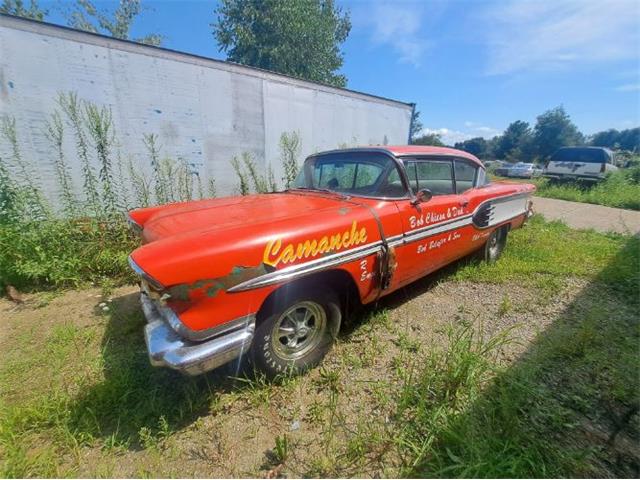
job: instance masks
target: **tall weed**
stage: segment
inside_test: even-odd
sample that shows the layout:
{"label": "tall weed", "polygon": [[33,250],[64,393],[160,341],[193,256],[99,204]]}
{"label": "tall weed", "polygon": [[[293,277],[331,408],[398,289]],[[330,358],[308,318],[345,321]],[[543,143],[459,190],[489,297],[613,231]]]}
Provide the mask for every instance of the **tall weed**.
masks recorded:
{"label": "tall weed", "polygon": [[80,160],[83,180],[83,192],[90,211],[93,215],[99,217],[103,212],[100,199],[97,178],[89,156],[89,146],[86,133],[82,105],[75,92],[59,93],[58,103],[65,115],[74,135],[76,144],[76,152]]}
{"label": "tall weed", "polygon": [[100,166],[98,179],[99,178],[102,189],[102,208],[105,214],[112,215],[117,211],[116,196],[114,189],[114,180],[112,170],[113,169],[111,155],[115,140],[115,135],[113,126],[111,109],[105,106],[101,107],[89,102],[84,102],[84,108],[85,122],[90,135],[93,141],[97,159]]}
{"label": "tall weed", "polygon": [[55,150],[56,154],[54,161],[55,172],[60,192],[60,200],[64,214],[68,217],[75,217],[77,213],[77,201],[75,197],[72,179],[70,174],[70,170],[67,164],[63,147],[64,137],[64,125],[60,114],[56,111],[51,116],[50,120],[47,121],[45,134],[52,144]]}
{"label": "tall weed", "polygon": [[300,154],[301,144],[299,132],[292,131],[294,132],[283,132],[279,141],[281,160],[284,173],[283,181],[286,189],[290,188],[297,176],[299,168],[298,165],[298,158]]}
{"label": "tall weed", "polygon": [[10,160],[3,168],[9,178],[14,177],[14,181],[5,181],[6,187],[10,189],[6,196],[14,198],[11,204],[15,214],[25,215],[34,220],[39,221],[47,218],[50,214],[50,208],[40,189],[38,176],[34,171],[32,163],[23,157],[20,150],[15,119],[4,115],[0,124],[0,132],[9,145],[11,153]]}
{"label": "tall weed", "polygon": [[247,195],[251,193],[251,185],[255,193],[266,193],[276,191],[277,187],[273,171],[269,163],[264,174],[258,171],[258,167],[254,159],[250,153],[244,152],[239,159],[238,157],[232,157],[231,164],[239,180],[238,190],[241,195]]}

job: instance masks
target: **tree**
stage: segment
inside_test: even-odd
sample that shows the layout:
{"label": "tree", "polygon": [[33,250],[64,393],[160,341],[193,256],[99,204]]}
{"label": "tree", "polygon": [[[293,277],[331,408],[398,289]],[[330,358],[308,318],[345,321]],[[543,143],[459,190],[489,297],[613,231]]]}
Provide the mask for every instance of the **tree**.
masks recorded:
{"label": "tree", "polygon": [[151,34],[138,38],[130,38],[130,30],[133,22],[142,12],[141,0],[120,0],[118,6],[115,11],[111,14],[100,12],[90,0],[77,0],[75,7],[68,21],[69,26],[78,29],[95,33],[105,33],[115,38],[129,40],[149,45],[159,46],[162,42],[162,35],[156,34]]}
{"label": "tree", "polygon": [[545,112],[541,115],[537,117],[537,121],[534,130],[533,139],[536,151],[542,158],[549,157],[556,150],[561,147],[579,145],[584,142],[584,138],[561,105]]}
{"label": "tree", "polygon": [[441,139],[441,135],[437,133],[428,133],[414,139],[412,143],[416,145],[434,146],[438,146],[442,147],[444,144]]}
{"label": "tree", "polygon": [[454,148],[465,151],[474,155],[480,158],[487,158],[488,154],[488,143],[486,139],[482,137],[475,137],[461,142],[457,142],[454,146]]}
{"label": "tree", "polygon": [[529,123],[519,120],[510,124],[499,139],[495,153],[497,157],[514,160],[519,159],[524,150],[531,140],[531,131],[529,127]]}
{"label": "tree", "polygon": [[37,0],[30,0],[28,9],[25,6],[25,2],[22,0],[4,0],[0,6],[0,13],[18,16],[39,21],[43,21],[45,16],[47,15],[47,11],[40,8]]}
{"label": "tree", "polygon": [[619,130],[613,129],[608,130],[599,132],[591,136],[589,143],[593,146],[598,146],[605,147],[614,148],[618,142],[620,134]]}
{"label": "tree", "polygon": [[632,129],[628,129],[621,131],[618,141],[619,147],[623,149],[638,152],[640,151],[640,128],[634,128]]}
{"label": "tree", "polygon": [[423,128],[423,125],[419,118],[420,116],[420,112],[414,108],[411,119],[410,128],[410,132],[409,137],[410,143],[414,144],[416,138]]}
{"label": "tree", "polygon": [[222,0],[216,11],[218,22],[212,25],[214,35],[222,50],[226,52],[228,60],[309,80],[339,87],[346,86],[346,76],[335,73],[343,65],[343,54],[339,48],[346,39],[351,29],[349,15],[333,5],[335,0]]}
{"label": "tree", "polygon": [[640,151],[640,128],[636,128],[619,131],[614,129],[598,132],[591,136],[589,143],[594,146],[599,146],[634,151]]}

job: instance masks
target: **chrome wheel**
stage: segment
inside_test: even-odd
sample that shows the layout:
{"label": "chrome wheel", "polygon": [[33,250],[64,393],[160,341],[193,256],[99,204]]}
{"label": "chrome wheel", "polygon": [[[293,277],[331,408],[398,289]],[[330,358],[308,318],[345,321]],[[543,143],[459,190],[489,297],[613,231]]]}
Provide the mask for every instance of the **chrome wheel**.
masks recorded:
{"label": "chrome wheel", "polygon": [[272,331],[271,340],[274,352],[281,358],[287,360],[296,360],[315,348],[321,341],[325,332],[327,324],[327,318],[324,308],[315,302],[305,301],[296,304],[285,310],[275,323]]}

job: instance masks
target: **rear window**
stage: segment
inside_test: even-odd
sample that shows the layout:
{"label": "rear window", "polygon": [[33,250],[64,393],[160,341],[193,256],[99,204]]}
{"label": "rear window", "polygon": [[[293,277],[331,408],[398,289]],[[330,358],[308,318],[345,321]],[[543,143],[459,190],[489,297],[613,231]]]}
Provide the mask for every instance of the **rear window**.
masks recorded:
{"label": "rear window", "polygon": [[554,153],[551,158],[551,161],[562,162],[602,163],[610,163],[610,157],[606,150],[601,149],[581,148],[561,148]]}

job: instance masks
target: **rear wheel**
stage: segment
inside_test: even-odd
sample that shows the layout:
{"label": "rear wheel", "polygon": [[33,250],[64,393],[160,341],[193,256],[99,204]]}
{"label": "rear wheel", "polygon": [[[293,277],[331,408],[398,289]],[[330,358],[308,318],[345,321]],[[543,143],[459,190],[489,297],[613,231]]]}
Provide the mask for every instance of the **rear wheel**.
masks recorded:
{"label": "rear wheel", "polygon": [[338,297],[329,289],[319,289],[313,291],[293,290],[286,287],[274,293],[274,297],[260,314],[251,350],[251,356],[253,365],[270,377],[287,372],[299,374],[317,365],[331,348],[341,320],[341,311]]}
{"label": "rear wheel", "polygon": [[507,236],[507,227],[502,227],[493,231],[485,244],[483,251],[483,258],[487,263],[492,263],[498,260],[502,253],[506,244]]}

